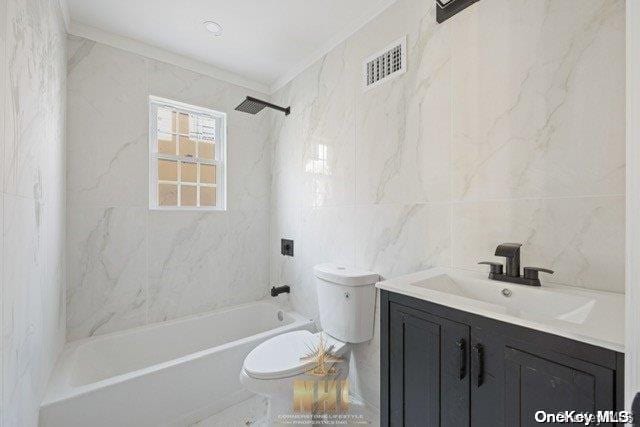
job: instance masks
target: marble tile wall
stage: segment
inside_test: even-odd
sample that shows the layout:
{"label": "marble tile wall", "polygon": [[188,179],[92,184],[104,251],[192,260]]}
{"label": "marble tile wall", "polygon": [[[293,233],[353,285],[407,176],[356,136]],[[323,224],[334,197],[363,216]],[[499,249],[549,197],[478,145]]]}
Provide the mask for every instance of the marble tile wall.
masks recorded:
{"label": "marble tile wall", "polygon": [[40,401],[44,394],[49,375],[65,340],[65,289],[66,285],[65,246],[66,207],[65,162],[66,35],[58,0],[0,0],[0,206],[0,290],[0,345],[1,377],[0,426],[37,426]]}
{"label": "marble tile wall", "polygon": [[[567,285],[616,292],[624,292],[625,62],[624,0],[483,0],[441,25],[436,25],[433,0],[400,0],[273,95],[275,102],[293,107],[290,117],[273,115],[271,127],[271,281],[292,284],[291,301],[299,312],[317,317],[317,303],[311,268],[315,263],[337,261],[376,271],[386,278],[434,266],[450,266],[476,270],[478,260],[491,260],[496,244],[511,241],[522,242],[524,263],[556,269],[556,275],[543,279]],[[405,34],[408,42],[408,71],[404,76],[366,92],[361,89],[361,62]],[[378,317],[373,341],[355,347],[352,370],[352,388],[368,402],[378,406]],[[295,238],[296,258],[281,257],[278,244],[280,237]]]}
{"label": "marble tile wall", "polygon": [[[68,251],[67,338],[71,340],[175,318],[261,298],[268,293],[269,269],[268,248],[269,230],[270,156],[267,118],[263,115],[253,116],[233,111],[246,95],[265,96],[218,80],[82,38],[70,36],[68,40],[68,170],[67,174],[68,206]],[[158,96],[226,112],[228,116],[228,210],[224,212],[161,212],[148,210],[148,95]]]}

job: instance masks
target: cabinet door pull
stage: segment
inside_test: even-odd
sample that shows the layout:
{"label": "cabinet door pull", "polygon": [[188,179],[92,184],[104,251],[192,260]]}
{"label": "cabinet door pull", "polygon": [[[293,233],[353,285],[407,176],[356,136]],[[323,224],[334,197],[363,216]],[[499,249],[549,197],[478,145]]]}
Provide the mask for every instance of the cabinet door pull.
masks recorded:
{"label": "cabinet door pull", "polygon": [[459,379],[461,380],[465,378],[466,374],[466,343],[464,339],[460,338],[456,344],[458,348],[459,356]]}
{"label": "cabinet door pull", "polygon": [[476,375],[477,375],[476,379],[477,387],[479,387],[483,384],[484,376],[484,359],[483,346],[480,344],[474,344],[473,348],[476,358]]}

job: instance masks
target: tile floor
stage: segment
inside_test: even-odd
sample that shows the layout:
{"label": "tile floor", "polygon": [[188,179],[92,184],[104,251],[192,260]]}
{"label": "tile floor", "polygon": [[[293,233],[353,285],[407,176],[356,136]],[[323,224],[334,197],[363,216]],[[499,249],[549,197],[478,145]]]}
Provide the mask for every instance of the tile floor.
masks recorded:
{"label": "tile floor", "polygon": [[[268,400],[261,396],[256,396],[239,403],[207,418],[191,425],[191,427],[270,427],[267,416],[268,414]],[[357,416],[357,420],[349,423],[335,425],[352,427],[359,426],[379,426],[379,418],[378,411],[352,397],[350,413]]]}

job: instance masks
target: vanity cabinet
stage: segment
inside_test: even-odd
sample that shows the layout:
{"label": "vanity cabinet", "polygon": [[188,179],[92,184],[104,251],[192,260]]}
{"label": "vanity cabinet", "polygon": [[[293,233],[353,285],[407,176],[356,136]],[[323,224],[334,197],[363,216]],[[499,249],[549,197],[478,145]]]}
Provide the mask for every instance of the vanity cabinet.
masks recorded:
{"label": "vanity cabinet", "polygon": [[389,395],[392,396],[389,409],[389,420],[391,425],[469,425],[469,386],[468,359],[469,327],[465,325],[405,307],[393,305],[390,312],[389,357]]}
{"label": "vanity cabinet", "polygon": [[508,427],[541,425],[534,420],[535,412],[542,409],[549,412],[571,410],[593,412],[597,410],[619,410],[623,404],[623,355],[614,351],[550,334],[479,316],[422,300],[383,290],[381,294],[381,426],[503,426]]}

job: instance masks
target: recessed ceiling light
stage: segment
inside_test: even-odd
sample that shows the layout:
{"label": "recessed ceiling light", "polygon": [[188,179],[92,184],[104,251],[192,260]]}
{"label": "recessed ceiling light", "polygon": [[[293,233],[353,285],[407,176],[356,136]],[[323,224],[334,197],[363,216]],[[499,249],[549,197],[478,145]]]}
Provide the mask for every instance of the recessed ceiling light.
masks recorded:
{"label": "recessed ceiling light", "polygon": [[222,33],[222,27],[219,23],[212,21],[204,21],[203,24],[206,30],[213,34],[215,36],[220,36]]}

